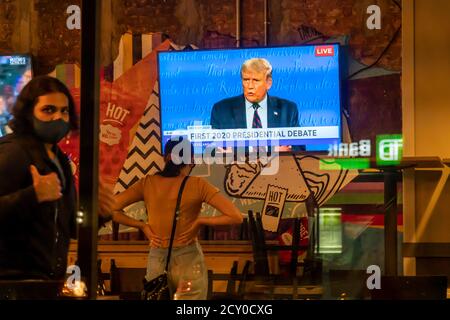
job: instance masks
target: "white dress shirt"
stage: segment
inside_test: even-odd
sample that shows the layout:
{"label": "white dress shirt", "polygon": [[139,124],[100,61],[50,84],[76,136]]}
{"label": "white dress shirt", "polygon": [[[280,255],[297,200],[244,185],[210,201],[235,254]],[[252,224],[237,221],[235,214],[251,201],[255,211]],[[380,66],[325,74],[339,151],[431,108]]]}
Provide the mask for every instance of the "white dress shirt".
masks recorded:
{"label": "white dress shirt", "polygon": [[[267,113],[268,113],[267,100],[267,95],[266,95],[263,100],[258,103],[260,107],[257,110],[259,116],[261,120],[262,128],[267,128],[268,126]],[[249,100],[245,99],[246,113],[246,120],[247,128],[252,128],[253,119],[254,113],[253,103],[248,101]]]}

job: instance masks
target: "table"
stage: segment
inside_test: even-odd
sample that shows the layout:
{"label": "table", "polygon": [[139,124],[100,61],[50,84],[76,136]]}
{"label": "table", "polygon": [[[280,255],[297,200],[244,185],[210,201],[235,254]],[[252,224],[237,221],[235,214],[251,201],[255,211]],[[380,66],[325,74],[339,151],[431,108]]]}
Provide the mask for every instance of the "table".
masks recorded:
{"label": "table", "polygon": [[[398,263],[397,240],[397,182],[402,171],[402,170],[410,168],[421,169],[428,170],[426,169],[442,168],[443,166],[440,157],[403,157],[402,161],[397,165],[389,166],[377,166],[375,159],[371,159],[371,167],[382,173],[384,177],[384,208],[385,212],[384,219],[384,236],[385,258],[385,274],[394,276],[398,275],[397,265]],[[431,212],[438,199],[431,198],[428,211]],[[444,182],[439,190],[439,184],[436,191],[442,191]]]}

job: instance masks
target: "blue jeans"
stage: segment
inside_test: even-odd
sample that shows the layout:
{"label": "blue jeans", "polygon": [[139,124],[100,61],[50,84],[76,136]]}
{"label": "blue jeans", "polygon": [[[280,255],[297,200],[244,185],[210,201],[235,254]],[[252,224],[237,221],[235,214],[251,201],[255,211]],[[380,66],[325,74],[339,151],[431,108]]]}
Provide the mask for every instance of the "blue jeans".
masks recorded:
{"label": "blue jeans", "polygon": [[[196,242],[192,244],[184,247],[172,248],[172,251],[170,260],[168,277],[169,281],[169,287],[172,295],[176,295],[177,299],[182,300],[206,300],[208,287],[208,276],[203,254],[199,243]],[[148,255],[146,279],[150,280],[158,276],[163,273],[166,262],[167,254],[167,248],[151,248]]]}

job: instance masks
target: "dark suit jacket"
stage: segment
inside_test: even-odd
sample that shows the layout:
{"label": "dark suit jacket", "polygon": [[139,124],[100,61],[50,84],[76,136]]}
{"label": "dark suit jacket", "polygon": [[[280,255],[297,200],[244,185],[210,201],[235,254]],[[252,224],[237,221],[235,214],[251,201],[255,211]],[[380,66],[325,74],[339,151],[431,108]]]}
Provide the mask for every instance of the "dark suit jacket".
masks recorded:
{"label": "dark suit jacket", "polygon": [[[245,99],[243,95],[233,97],[224,99],[213,105],[210,123],[213,129],[230,129],[247,128],[246,120]],[[267,102],[268,109],[267,116],[268,128],[285,127],[297,127],[299,126],[297,105],[295,103],[282,98],[274,97],[267,95]]]}
{"label": "dark suit jacket", "polygon": [[[75,186],[69,161],[66,155],[57,147],[55,153],[63,170],[64,180],[56,166],[49,158],[43,143],[31,135],[8,134],[0,139],[0,278],[17,279],[22,278],[63,279],[66,273],[67,259],[70,238],[76,238],[76,206],[77,202]],[[56,201],[38,203],[34,189],[29,167],[34,164],[42,176],[54,172],[58,174],[60,181],[65,180],[65,186],[62,191],[62,197]]]}

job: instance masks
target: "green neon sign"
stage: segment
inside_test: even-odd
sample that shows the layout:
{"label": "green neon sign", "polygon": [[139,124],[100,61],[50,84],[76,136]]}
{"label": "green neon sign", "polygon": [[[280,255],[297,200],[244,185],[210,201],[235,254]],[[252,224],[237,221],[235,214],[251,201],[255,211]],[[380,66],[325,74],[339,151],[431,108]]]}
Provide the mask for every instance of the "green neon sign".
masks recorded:
{"label": "green neon sign", "polygon": [[382,166],[396,165],[400,164],[403,154],[403,140],[401,134],[397,134],[393,135],[378,135],[376,138],[377,145],[376,156],[377,165]]}

